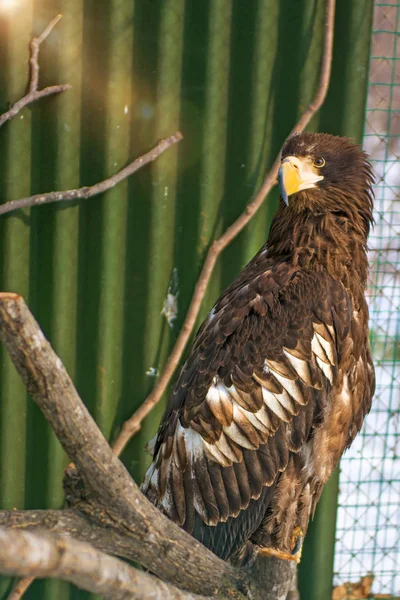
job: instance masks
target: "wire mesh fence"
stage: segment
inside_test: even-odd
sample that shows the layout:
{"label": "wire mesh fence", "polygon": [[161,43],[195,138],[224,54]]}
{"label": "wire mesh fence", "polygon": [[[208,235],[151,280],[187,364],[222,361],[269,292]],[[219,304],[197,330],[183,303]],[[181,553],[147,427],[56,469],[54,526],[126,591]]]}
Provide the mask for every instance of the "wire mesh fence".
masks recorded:
{"label": "wire mesh fence", "polygon": [[335,600],[362,598],[398,599],[400,595],[400,308],[400,71],[400,1],[375,2],[370,64],[368,96],[364,137],[364,147],[371,157],[376,177],[375,192],[375,226],[370,239],[370,276],[368,293],[370,313],[371,341],[376,373],[376,391],[371,412],[360,435],[342,460],[335,555]]}

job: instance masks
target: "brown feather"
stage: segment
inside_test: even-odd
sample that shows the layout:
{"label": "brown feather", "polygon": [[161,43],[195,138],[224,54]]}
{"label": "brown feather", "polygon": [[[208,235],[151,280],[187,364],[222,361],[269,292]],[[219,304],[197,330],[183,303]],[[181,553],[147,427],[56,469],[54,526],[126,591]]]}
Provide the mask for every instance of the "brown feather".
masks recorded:
{"label": "brown feather", "polygon": [[229,504],[230,512],[230,516],[237,516],[241,508],[241,498],[238,484],[235,472],[233,467],[221,468],[221,472],[225,487]]}

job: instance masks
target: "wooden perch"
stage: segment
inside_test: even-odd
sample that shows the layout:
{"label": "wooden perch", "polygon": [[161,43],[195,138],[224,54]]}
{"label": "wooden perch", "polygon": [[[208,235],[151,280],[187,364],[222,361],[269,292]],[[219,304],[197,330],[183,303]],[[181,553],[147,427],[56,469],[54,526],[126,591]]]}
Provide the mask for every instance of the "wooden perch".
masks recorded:
{"label": "wooden perch", "polygon": [[0,293],[0,338],[5,345],[28,391],[49,422],[70,459],[74,462],[88,489],[100,505],[100,512],[107,512],[110,520],[123,526],[129,533],[131,545],[135,552],[136,560],[163,579],[195,593],[222,595],[239,598],[243,587],[243,575],[229,564],[222,561],[160,513],[143,495],[121,462],[112,451],[87,409],[79,397],[60,359],[54,352],[22,298],[16,294]]}
{"label": "wooden perch", "polygon": [[39,534],[26,531],[17,531],[0,528],[0,573],[7,575],[16,575],[39,578],[48,577],[59,578],[70,582],[88,591],[102,595],[107,600],[199,600],[200,596],[184,592],[148,574],[138,570],[117,559],[97,550],[91,545],[60,534]]}

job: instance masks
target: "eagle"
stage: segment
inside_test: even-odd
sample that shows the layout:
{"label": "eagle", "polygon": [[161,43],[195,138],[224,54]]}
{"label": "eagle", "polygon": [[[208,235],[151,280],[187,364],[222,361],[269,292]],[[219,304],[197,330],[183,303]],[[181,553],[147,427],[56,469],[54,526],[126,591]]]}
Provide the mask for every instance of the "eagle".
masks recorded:
{"label": "eagle", "polygon": [[375,382],[368,336],[368,311],[365,294],[368,267],[367,239],[373,220],[373,172],[365,152],[349,139],[328,134],[307,132],[290,137],[283,146],[279,173],[280,201],[265,244],[217,301],[200,328],[176,382],[153,446],[153,459],[141,489],[162,512],[224,560],[243,565],[259,552],[285,559],[298,559],[307,529],[323,488],[346,448],[350,446],[371,406]]}

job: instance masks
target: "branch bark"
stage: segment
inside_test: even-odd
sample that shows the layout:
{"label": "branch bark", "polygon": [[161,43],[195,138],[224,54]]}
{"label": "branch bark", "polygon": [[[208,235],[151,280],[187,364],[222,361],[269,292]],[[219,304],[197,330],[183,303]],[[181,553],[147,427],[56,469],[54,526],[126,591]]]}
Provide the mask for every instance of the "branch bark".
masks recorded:
{"label": "branch bark", "polygon": [[[226,230],[222,236],[213,242],[208,252],[201,272],[195,287],[194,293],[183,325],[177,340],[166,363],[165,367],[155,387],[131,418],[124,423],[120,433],[113,445],[114,452],[119,456],[131,438],[140,428],[143,420],[161,399],[176,369],[194,327],[204,296],[218,257],[252,219],[263,203],[267,195],[275,184],[280,164],[280,152],[271,169],[254,199],[247,205],[243,212],[233,224]],[[289,137],[304,130],[314,115],[318,111],[325,99],[329,84],[332,60],[334,24],[335,6],[335,0],[327,0],[326,5],[325,29],[323,53],[318,87],[314,98],[302,115],[290,133]]]}
{"label": "branch bark", "polygon": [[[50,423],[68,456],[75,463],[88,491],[89,499],[98,504],[103,517],[109,519],[117,530],[123,528],[129,533],[131,545],[135,552],[135,559],[151,571],[167,581],[196,593],[240,598],[245,587],[243,574],[218,558],[168,519],[145,498],[123,465],[113,452],[78,395],[64,367],[46,339],[22,298],[16,294],[0,293],[0,338],[5,345],[28,391]],[[78,506],[83,511],[90,503],[82,501]]]}
{"label": "branch bark", "polygon": [[283,560],[273,557],[269,557],[259,554],[255,562],[247,571],[250,585],[255,587],[255,591],[262,588],[265,592],[265,600],[289,600],[291,591],[293,588],[292,584],[296,577],[297,564],[295,561]]}
{"label": "branch bark", "polygon": [[61,578],[91,592],[101,594],[107,600],[199,600],[200,596],[182,591],[146,573],[140,571],[117,559],[97,550],[91,545],[60,534],[38,533],[10,530],[0,528],[0,574],[40,578],[46,577]]}
{"label": "branch bark", "polygon": [[8,111],[0,115],[0,127],[19,113],[22,109],[31,104],[36,102],[41,99],[50,95],[61,93],[72,88],[69,84],[53,85],[40,90],[38,88],[40,67],[39,66],[39,55],[40,45],[45,41],[62,17],[62,15],[57,15],[49,24],[40,36],[31,40],[30,47],[30,75],[29,90],[27,94],[13,105]]}

